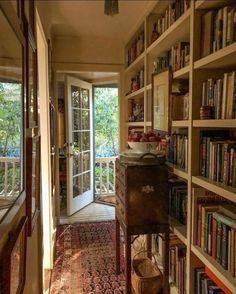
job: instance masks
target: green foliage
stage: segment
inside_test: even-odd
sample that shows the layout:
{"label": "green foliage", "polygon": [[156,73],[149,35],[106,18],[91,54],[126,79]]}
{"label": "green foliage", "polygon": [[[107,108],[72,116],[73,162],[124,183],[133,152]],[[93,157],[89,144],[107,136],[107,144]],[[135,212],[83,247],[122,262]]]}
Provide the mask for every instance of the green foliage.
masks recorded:
{"label": "green foliage", "polygon": [[96,157],[107,156],[107,157],[114,156],[118,154],[119,145],[118,122],[118,88],[95,88],[95,97],[94,101],[95,113],[95,119],[94,123],[95,127],[95,149]]}
{"label": "green foliage", "polygon": [[21,133],[21,126],[22,120],[21,111],[22,113],[21,106],[21,84],[13,83],[0,83],[0,156],[6,156],[10,149],[14,150],[12,149],[20,148],[21,138],[20,139]]}

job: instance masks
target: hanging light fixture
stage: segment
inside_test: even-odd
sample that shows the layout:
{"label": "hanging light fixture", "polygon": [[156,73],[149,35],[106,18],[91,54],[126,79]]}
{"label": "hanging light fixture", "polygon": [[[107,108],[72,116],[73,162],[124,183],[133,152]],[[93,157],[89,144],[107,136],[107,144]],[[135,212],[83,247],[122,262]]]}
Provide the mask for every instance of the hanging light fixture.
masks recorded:
{"label": "hanging light fixture", "polygon": [[105,0],[105,3],[104,12],[106,15],[110,15],[112,16],[119,13],[118,0]]}

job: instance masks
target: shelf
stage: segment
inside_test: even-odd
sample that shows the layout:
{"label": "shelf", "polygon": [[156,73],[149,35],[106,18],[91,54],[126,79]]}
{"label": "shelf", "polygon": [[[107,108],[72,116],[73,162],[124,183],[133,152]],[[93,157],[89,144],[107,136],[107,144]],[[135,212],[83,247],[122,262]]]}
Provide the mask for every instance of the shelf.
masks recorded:
{"label": "shelf", "polygon": [[206,0],[199,0],[195,2],[195,9],[208,9],[220,7],[224,6],[229,4],[229,1],[227,0],[210,0],[212,1]]}
{"label": "shelf", "polygon": [[126,95],[125,98],[128,99],[135,97],[139,98],[137,97],[139,96],[143,96],[145,88],[146,87],[142,87],[142,88],[136,91],[131,93],[131,94]]}
{"label": "shelf", "polygon": [[169,217],[170,229],[181,241],[182,242],[187,246],[187,226],[185,225],[180,224],[178,221],[171,217]]}
{"label": "shelf", "polygon": [[232,276],[228,271],[224,270],[222,266],[214,259],[203,251],[202,249],[197,246],[191,245],[191,251],[208,267],[218,278],[224,285],[232,291],[232,293],[236,293],[236,279],[232,277]]}
{"label": "shelf", "polygon": [[192,182],[195,184],[215,193],[231,201],[236,202],[236,188],[234,188],[224,185],[225,184],[215,182],[203,177],[199,176],[193,176],[192,178]]}
{"label": "shelf", "polygon": [[144,127],[144,122],[126,122],[126,126],[131,126],[138,127],[139,126]]}
{"label": "shelf", "polygon": [[187,128],[189,127],[189,120],[181,120],[177,121],[172,121],[172,127]]}
{"label": "shelf", "polygon": [[172,167],[172,171],[175,175],[180,177],[186,180],[188,180],[188,173],[186,172],[187,171],[176,166],[171,163],[167,163],[167,164],[171,169]]}
{"label": "shelf", "polygon": [[173,73],[173,78],[176,79],[188,79],[189,77],[190,67],[189,65]]}
{"label": "shelf", "polygon": [[167,29],[160,37],[147,48],[147,53],[149,54],[158,56],[171,48],[176,42],[189,40],[190,26],[190,9],[189,8],[183,15],[176,20],[174,24]]}
{"label": "shelf", "polygon": [[235,67],[236,53],[236,42],[226,47],[221,49],[216,52],[209,55],[199,60],[194,63],[194,69],[212,69],[216,68]]}
{"label": "shelf", "polygon": [[206,128],[236,128],[236,119],[212,119],[208,120],[193,120],[193,127]]}
{"label": "shelf", "polygon": [[125,73],[132,70],[134,71],[140,69],[143,62],[143,67],[144,65],[144,60],[145,52],[144,52],[138,56],[133,63],[128,66],[125,70]]}

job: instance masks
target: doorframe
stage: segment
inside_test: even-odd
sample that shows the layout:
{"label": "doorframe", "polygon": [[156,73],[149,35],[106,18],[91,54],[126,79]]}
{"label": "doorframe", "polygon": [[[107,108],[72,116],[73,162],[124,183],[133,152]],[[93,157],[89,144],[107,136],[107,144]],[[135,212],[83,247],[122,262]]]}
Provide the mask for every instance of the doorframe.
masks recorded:
{"label": "doorframe", "polygon": [[[56,79],[56,87],[56,98],[58,91],[57,86],[57,82],[65,79],[61,78],[65,75],[77,75],[82,72],[104,72],[113,74],[117,72],[117,75],[112,82],[114,84],[115,82],[118,86],[119,111],[119,132],[120,150],[124,149],[126,145],[122,141],[125,126],[124,122],[121,118],[121,115],[124,111],[124,103],[122,103],[122,98],[125,92],[124,87],[124,65],[120,64],[95,64],[91,63],[87,64],[85,63],[81,63],[73,62],[75,63],[67,62],[56,62],[53,63],[55,71],[55,77],[61,77]],[[61,224],[60,223],[60,204],[59,193],[55,200],[56,209],[55,214],[56,212],[56,217],[57,225]],[[105,79],[96,83],[96,81],[91,81],[92,85],[95,86],[101,84],[107,84],[111,83],[111,79],[110,81],[108,77],[107,81]],[[59,192],[59,187],[57,187],[57,188]]]}
{"label": "doorframe", "polygon": [[51,186],[51,170],[50,147],[50,129],[49,106],[49,96],[48,73],[48,45],[42,25],[37,8],[36,10],[36,19],[37,41],[38,74],[39,80],[39,84],[38,88],[39,92],[40,125],[41,139],[41,158],[44,158],[41,161],[41,199],[40,203],[41,217],[42,243],[43,252],[42,261],[42,266],[43,286],[45,291],[45,270],[52,269],[53,267],[53,252],[55,236],[55,231],[53,228],[53,214],[52,209],[53,205]]}

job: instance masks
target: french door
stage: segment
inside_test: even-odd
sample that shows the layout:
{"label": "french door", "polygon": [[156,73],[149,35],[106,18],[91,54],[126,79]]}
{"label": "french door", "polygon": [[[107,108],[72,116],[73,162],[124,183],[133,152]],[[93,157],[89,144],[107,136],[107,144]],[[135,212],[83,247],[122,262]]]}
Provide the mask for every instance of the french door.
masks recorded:
{"label": "french door", "polygon": [[67,150],[67,215],[69,216],[81,209],[93,201],[94,196],[93,193],[93,157],[92,112],[92,86],[91,84],[67,75],[66,80],[66,126]]}

